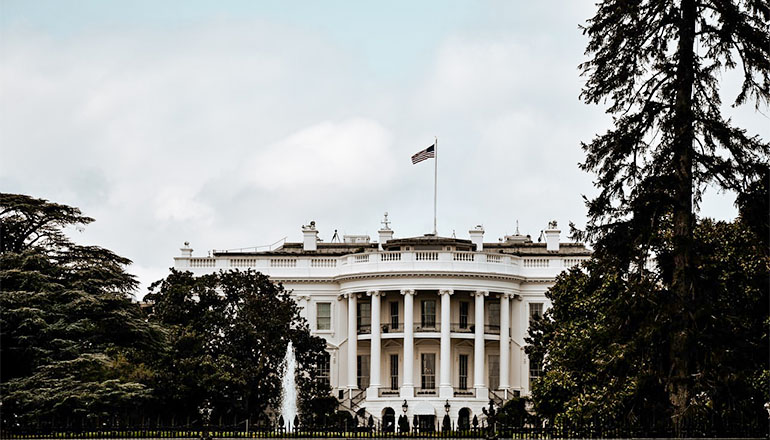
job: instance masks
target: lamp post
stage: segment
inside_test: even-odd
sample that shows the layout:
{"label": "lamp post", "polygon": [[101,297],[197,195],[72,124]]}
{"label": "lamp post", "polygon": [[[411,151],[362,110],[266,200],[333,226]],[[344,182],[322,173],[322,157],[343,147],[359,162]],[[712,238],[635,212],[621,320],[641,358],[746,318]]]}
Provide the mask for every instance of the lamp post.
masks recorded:
{"label": "lamp post", "polygon": [[402,405],[402,410],[404,414],[405,416],[406,414],[408,409],[408,405],[406,400],[404,400],[404,403]]}
{"label": "lamp post", "polygon": [[444,407],[447,414],[449,413],[451,407],[447,399],[445,404]]}

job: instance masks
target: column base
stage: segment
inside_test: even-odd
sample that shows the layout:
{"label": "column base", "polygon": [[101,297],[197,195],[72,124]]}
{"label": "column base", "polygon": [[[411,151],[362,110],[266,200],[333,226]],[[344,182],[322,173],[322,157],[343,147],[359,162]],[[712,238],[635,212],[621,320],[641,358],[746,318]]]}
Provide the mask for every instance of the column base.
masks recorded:
{"label": "column base", "polygon": [[400,398],[414,398],[414,386],[412,385],[403,385],[400,389]]}
{"label": "column base", "polygon": [[476,398],[481,399],[488,400],[489,398],[489,391],[487,387],[475,387],[476,397]]}
{"label": "column base", "polygon": [[442,399],[454,398],[454,390],[452,386],[440,386],[439,389],[439,397]]}

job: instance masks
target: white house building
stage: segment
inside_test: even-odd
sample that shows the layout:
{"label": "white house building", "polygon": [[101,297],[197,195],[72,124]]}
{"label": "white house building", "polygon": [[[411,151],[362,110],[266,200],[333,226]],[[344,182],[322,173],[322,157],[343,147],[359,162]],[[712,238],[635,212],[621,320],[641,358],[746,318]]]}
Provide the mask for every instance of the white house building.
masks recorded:
{"label": "white house building", "polygon": [[201,274],[234,268],[258,270],[291,290],[314,334],[327,340],[328,366],[319,373],[327,377],[343,408],[359,413],[364,412],[386,425],[402,414],[426,428],[436,427],[447,413],[455,425],[466,426],[476,414],[482,420],[482,408],[492,399],[500,403],[515,396],[529,394],[531,379],[540,373],[540,362],[530,362],[524,349],[530,318],[550,307],[545,293],[559,273],[588,258],[591,252],[581,244],[559,242],[560,232],[553,221],[543,233],[544,242],[533,242],[530,237],[517,234],[486,244],[481,225],[469,230],[470,240],[429,235],[397,239],[387,223],[379,232],[379,240],[373,243],[368,236],[346,236],[335,242],[320,242],[314,222],[302,228],[303,243],[286,243],[270,251],[213,251],[210,257],[194,257],[187,243],[175,261],[175,268]]}

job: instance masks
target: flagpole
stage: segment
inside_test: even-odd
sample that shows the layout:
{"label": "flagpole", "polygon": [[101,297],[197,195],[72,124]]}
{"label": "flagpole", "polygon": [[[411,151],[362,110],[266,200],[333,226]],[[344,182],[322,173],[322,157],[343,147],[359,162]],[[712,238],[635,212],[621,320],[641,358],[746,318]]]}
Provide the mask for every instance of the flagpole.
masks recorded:
{"label": "flagpole", "polygon": [[437,236],[437,228],[436,224],[437,224],[436,218],[437,206],[437,173],[438,151],[438,142],[437,137],[435,137],[434,150],[435,159],[434,160],[434,232],[433,230],[434,236]]}

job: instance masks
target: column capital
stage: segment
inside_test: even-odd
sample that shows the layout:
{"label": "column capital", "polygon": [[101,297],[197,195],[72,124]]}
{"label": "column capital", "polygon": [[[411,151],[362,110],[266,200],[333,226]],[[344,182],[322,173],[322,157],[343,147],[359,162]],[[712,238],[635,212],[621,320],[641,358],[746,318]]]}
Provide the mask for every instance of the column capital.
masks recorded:
{"label": "column capital", "polygon": [[310,296],[308,295],[299,295],[297,298],[300,300],[308,301],[310,300]]}
{"label": "column capital", "polygon": [[511,299],[515,297],[515,294],[511,292],[501,292],[500,295],[501,299]]}
{"label": "column capital", "polygon": [[415,290],[413,289],[403,289],[399,292],[403,295],[415,295]]}
{"label": "column capital", "polygon": [[367,296],[376,297],[381,295],[382,293],[378,290],[370,290],[366,292]]}
{"label": "column capital", "polygon": [[451,296],[454,292],[452,289],[440,289],[439,291],[439,295],[449,295]]}
{"label": "column capital", "polygon": [[482,290],[478,290],[478,291],[473,292],[473,296],[479,297],[484,296],[489,296],[489,291]]}

